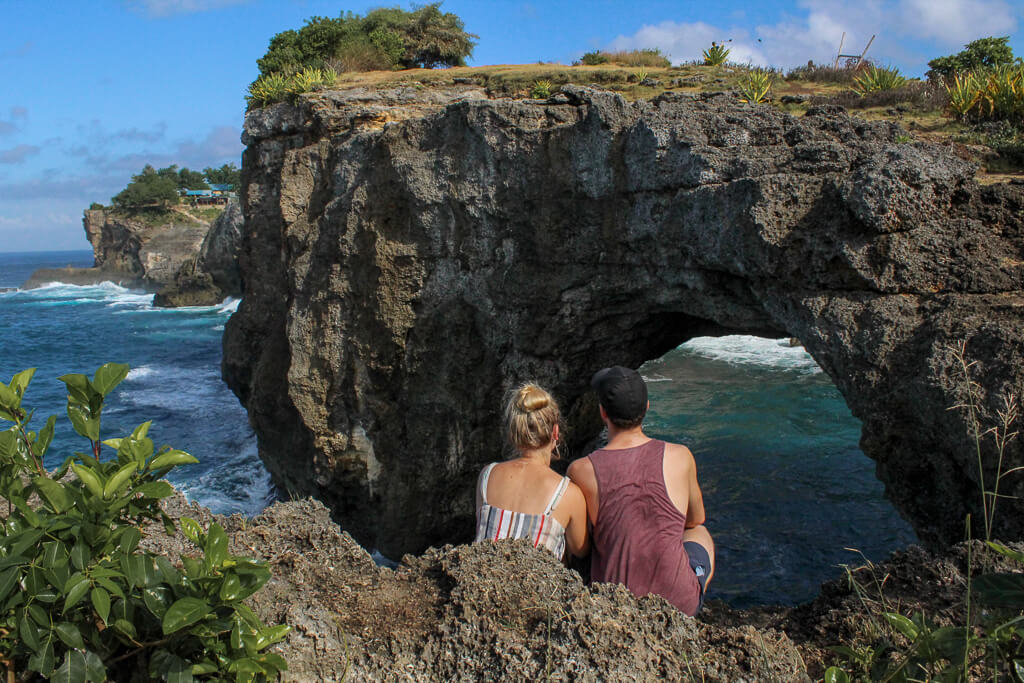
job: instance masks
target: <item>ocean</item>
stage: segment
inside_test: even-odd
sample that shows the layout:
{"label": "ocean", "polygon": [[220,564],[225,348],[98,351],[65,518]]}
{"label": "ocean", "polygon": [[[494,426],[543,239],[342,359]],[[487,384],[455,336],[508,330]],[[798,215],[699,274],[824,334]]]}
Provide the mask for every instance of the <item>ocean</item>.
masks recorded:
{"label": "ocean", "polygon": [[[688,445],[695,455],[711,532],[716,542],[718,567],[709,595],[739,608],[762,604],[795,604],[815,597],[821,582],[840,575],[839,565],[884,559],[890,551],[916,541],[914,533],[884,498],[871,461],[858,448],[860,423],[852,417],[835,387],[803,349],[778,340],[733,336],[695,339],[640,368],[649,383],[651,407],[646,427],[650,435]],[[104,438],[123,435],[145,420],[153,420],[150,435],[158,445],[166,443],[194,454],[201,462],[174,472],[171,481],[190,498],[219,513],[255,515],[274,499],[275,491],[258,457],[255,438],[242,407],[220,379],[221,333],[238,302],[229,300],[218,306],[175,309],[153,308],[152,295],[112,285],[74,286],[57,283],[24,292],[16,289],[37,267],[92,266],[91,251],[0,253],[0,380],[28,367],[38,368],[24,404],[37,409],[34,425],[41,426],[49,414],[58,414],[58,430],[47,465],[55,466],[68,454],[88,447],[66,421],[64,385],[56,377],[69,372],[92,373],[107,360],[128,363],[133,370],[108,400],[103,419]]]}

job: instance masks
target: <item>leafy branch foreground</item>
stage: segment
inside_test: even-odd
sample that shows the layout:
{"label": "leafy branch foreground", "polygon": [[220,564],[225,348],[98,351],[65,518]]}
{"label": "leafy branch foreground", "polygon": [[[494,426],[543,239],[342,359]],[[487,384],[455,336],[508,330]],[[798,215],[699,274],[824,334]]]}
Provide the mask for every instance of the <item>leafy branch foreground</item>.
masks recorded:
{"label": "leafy branch foreground", "polygon": [[[182,570],[163,557],[139,548],[144,523],[161,523],[168,534],[175,534],[176,526],[158,504],[174,490],[163,478],[176,466],[198,462],[191,454],[165,446],[156,451],[148,433],[150,422],[138,426],[128,437],[100,441],[100,418],[106,396],[128,375],[128,365],[108,363],[98,369],[92,379],[79,373],[60,377],[68,389],[67,413],[75,432],[89,440],[89,452],[70,455],[54,473],[47,472],[42,461],[54,437],[56,417],[52,415],[38,432],[28,429],[33,414],[21,405],[35,369],[18,372],[7,385],[0,382],[0,418],[14,425],[0,434],[0,495],[6,502],[0,534],[0,663],[7,669],[7,680],[32,680],[35,673],[59,681],[245,681],[272,678],[287,667],[283,658],[265,649],[285,637],[289,626],[265,626],[243,601],[266,584],[270,571],[261,563],[229,554],[226,531],[214,522],[206,533],[194,520],[182,518],[182,532],[203,551],[201,558],[181,557]],[[116,458],[103,462],[100,457],[103,443],[116,451]]]}

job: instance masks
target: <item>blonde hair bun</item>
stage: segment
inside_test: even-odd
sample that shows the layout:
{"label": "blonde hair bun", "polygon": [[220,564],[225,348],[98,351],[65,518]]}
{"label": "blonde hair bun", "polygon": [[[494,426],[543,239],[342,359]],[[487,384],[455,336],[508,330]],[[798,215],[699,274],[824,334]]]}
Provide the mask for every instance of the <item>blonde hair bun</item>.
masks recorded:
{"label": "blonde hair bun", "polygon": [[559,408],[553,397],[536,383],[528,382],[516,388],[510,393],[505,406],[505,420],[508,439],[512,445],[521,450],[540,448],[550,443],[554,435],[555,427],[559,424],[561,417]]}
{"label": "blonde hair bun", "polygon": [[549,394],[545,390],[534,384],[528,384],[519,390],[517,400],[517,408],[525,412],[529,413],[544,409],[550,404],[552,400]]}

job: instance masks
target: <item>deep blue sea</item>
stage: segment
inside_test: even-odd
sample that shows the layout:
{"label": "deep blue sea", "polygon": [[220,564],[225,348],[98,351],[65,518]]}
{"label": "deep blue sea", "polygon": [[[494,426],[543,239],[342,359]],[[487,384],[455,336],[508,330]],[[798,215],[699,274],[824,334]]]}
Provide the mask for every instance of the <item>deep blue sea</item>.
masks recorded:
{"label": "deep blue sea", "polygon": [[[827,377],[801,348],[791,348],[786,342],[749,337],[697,338],[640,369],[649,382],[651,407],[646,429],[651,435],[688,445],[695,454],[711,531],[717,543],[718,567],[709,595],[739,607],[770,603],[795,603],[814,598],[822,581],[839,576],[838,565],[858,563],[860,555],[844,548],[855,548],[871,560],[883,560],[890,551],[916,541],[913,533],[884,498],[871,461],[857,448],[860,427]],[[151,438],[195,454],[201,463],[178,470],[172,480],[186,495],[220,513],[257,514],[273,497],[272,485],[257,456],[256,443],[244,411],[220,379],[221,333],[238,302],[229,300],[218,306],[177,309],[153,309],[151,295],[107,284],[85,287],[55,284],[40,289],[0,291],[0,378],[5,380],[26,367],[38,368],[24,405],[36,408],[36,427],[50,414],[58,414],[58,435],[51,449],[53,467],[67,454],[88,447],[66,421],[64,385],[55,378],[69,372],[91,373],[105,361],[125,362],[133,368],[128,377],[108,399],[103,422],[104,439],[123,435],[145,420],[152,420]],[[0,288],[17,288],[37,267],[92,266],[91,251],[0,253]]]}

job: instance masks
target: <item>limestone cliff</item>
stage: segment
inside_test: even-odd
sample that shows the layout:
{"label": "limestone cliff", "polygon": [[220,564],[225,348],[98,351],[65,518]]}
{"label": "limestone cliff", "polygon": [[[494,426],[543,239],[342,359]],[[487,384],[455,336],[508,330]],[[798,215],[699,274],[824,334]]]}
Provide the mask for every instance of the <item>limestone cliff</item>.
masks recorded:
{"label": "limestone cliff", "polygon": [[[354,537],[391,555],[465,537],[471,532],[474,480],[481,464],[502,456],[499,404],[506,387],[531,377],[552,388],[567,409],[569,450],[578,455],[600,426],[586,381],[603,364],[638,365],[697,335],[739,333],[797,337],[833,380],[863,425],[861,448],[874,460],[888,496],[926,542],[937,544],[962,539],[965,513],[981,519],[978,461],[962,412],[946,410],[964,399],[949,347],[966,338],[985,408],[997,408],[999,392],[1024,390],[1021,340],[1024,336],[1024,199],[1019,188],[976,185],[971,167],[934,145],[901,143],[896,125],[859,121],[837,108],[814,108],[801,118],[724,97],[665,96],[631,103],[611,93],[570,86],[548,101],[493,100],[469,86],[421,92],[411,89],[319,93],[247,115],[243,175],[246,228],[240,260],[245,299],[224,334],[224,376],[247,407],[265,462],[282,490],[316,495]],[[1024,476],[1006,477],[996,527],[1003,538],[1024,537]],[[1024,463],[1018,441],[1005,453],[1004,470]],[[993,482],[996,455],[984,451],[985,482]]]}
{"label": "limestone cliff", "polygon": [[238,255],[244,223],[244,219],[238,201],[231,201],[217,218],[206,234],[196,256],[181,265],[171,282],[158,291],[154,298],[154,305],[169,307],[197,305],[211,305],[221,302],[226,296],[237,296],[241,294],[242,286],[238,263]]}
{"label": "limestone cliff", "polygon": [[137,277],[146,287],[157,288],[171,282],[183,263],[194,258],[210,227],[208,223],[190,220],[184,215],[180,220],[155,222],[105,209],[84,211],[83,223],[87,237],[93,248],[95,267],[105,270],[118,272]]}

